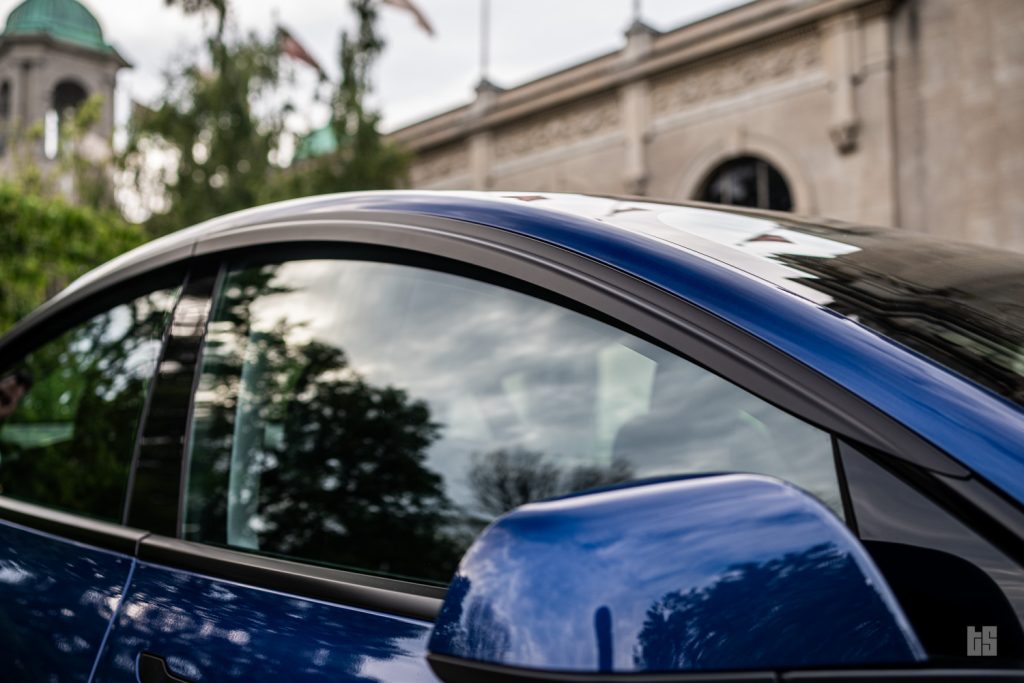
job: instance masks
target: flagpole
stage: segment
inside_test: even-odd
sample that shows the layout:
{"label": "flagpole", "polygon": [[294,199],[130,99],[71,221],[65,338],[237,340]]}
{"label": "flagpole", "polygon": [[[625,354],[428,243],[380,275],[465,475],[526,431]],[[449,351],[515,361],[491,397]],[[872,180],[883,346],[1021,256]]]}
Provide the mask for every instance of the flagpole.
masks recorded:
{"label": "flagpole", "polygon": [[481,0],[480,19],[480,79],[481,83],[489,81],[489,61],[490,39],[490,0]]}

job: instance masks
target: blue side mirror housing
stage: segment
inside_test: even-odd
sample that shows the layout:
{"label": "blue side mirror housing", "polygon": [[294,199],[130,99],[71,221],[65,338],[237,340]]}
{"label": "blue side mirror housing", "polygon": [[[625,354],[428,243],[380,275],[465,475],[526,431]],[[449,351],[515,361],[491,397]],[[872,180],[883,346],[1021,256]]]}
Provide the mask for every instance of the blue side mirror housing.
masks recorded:
{"label": "blue side mirror housing", "polygon": [[506,514],[484,531],[464,557],[438,616],[429,646],[431,667],[445,681],[469,680],[467,670],[583,674],[661,672],[764,671],[807,668],[911,664],[925,660],[923,649],[876,566],[842,521],[813,497],[784,482],[759,475],[725,474],[633,485],[526,505]]}

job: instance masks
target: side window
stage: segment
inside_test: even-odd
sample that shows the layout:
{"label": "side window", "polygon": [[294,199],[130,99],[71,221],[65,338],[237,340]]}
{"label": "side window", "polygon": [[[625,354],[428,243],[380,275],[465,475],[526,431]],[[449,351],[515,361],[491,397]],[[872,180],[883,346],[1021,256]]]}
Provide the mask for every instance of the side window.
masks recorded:
{"label": "side window", "polygon": [[163,333],[176,297],[176,290],[160,290],[116,306],[85,321],[32,351],[0,376],[0,486],[4,495],[106,520],[120,522],[135,436],[149,381],[154,373]]}
{"label": "side window", "polygon": [[762,472],[784,478],[812,492],[842,514],[830,436],[781,411],[702,368],[632,334],[553,303],[489,283],[406,265],[348,260],[309,260],[233,269],[225,279],[211,318],[194,410],[184,531],[186,538],[416,580],[447,582],[469,541],[497,515],[528,501],[640,478],[714,471]]}
{"label": "side window", "polygon": [[886,462],[884,456],[869,457],[870,450],[856,448],[843,442],[840,449],[858,534],[887,580],[928,653],[941,661],[979,663],[976,658],[968,656],[965,635],[969,627],[980,625],[996,629],[999,647],[981,664],[1018,665],[1024,661],[1024,568],[964,523],[876,461]]}

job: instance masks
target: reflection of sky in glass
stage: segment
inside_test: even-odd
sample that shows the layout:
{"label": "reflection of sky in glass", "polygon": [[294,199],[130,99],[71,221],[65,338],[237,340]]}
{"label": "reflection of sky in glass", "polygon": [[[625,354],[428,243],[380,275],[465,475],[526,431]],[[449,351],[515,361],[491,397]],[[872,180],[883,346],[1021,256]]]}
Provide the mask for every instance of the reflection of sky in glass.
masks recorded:
{"label": "reflection of sky in glass", "polygon": [[611,234],[623,230],[663,242],[665,246],[703,255],[744,276],[754,277],[837,313],[914,350],[1017,403],[1024,404],[1024,262],[1011,252],[943,241],[899,230],[847,225],[821,220],[814,222],[763,213],[752,215],[725,210],[576,195],[526,195],[511,193],[500,198],[506,202],[529,202],[530,207],[593,219],[595,233],[607,225]]}
{"label": "reflection of sky in glass", "polygon": [[[430,449],[428,465],[444,476],[448,497],[472,510],[473,496],[466,474],[474,458],[501,449],[523,448],[541,453],[566,469],[578,465],[608,466],[613,459],[626,459],[635,477],[702,471],[754,471],[784,477],[822,497],[838,511],[839,502],[828,437],[707,371],[629,334],[576,313],[517,292],[447,274],[393,264],[316,260],[287,263],[279,267],[271,284],[289,291],[261,296],[251,307],[253,334],[284,327],[291,347],[313,340],[344,350],[353,370],[373,385],[401,387],[414,399],[428,401],[433,420],[442,426],[441,439]],[[221,324],[213,323],[210,334],[218,335]]]}

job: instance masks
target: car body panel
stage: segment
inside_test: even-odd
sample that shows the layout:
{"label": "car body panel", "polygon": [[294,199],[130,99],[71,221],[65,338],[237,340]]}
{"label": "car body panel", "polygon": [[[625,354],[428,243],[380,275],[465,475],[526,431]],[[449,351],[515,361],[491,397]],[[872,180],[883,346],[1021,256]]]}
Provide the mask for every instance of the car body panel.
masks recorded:
{"label": "car body panel", "polygon": [[97,683],[136,683],[136,661],[143,651],[164,658],[171,673],[197,683],[209,681],[276,681],[350,683],[376,681],[401,681],[405,683],[437,683],[424,658],[431,623],[265,590],[140,561],[92,682]]}
{"label": "car body panel", "polygon": [[[784,267],[732,250],[701,236],[715,228],[747,230],[751,221],[763,221],[766,232],[779,228],[780,217],[756,217],[703,208],[659,205],[677,215],[673,225],[641,223],[632,212],[623,212],[614,222],[593,217],[609,211],[609,203],[629,204],[623,200],[554,195],[498,195],[491,193],[431,193],[371,192],[311,198],[241,213],[206,223],[195,232],[200,245],[225,233],[257,230],[259,226],[291,221],[328,220],[339,212],[385,211],[454,219],[515,233],[581,254],[652,284],[686,300],[787,353],[896,419],[1019,501],[1024,502],[1024,420],[1020,407],[895,341],[827,308],[822,300],[810,300],[803,283]],[[690,235],[684,217],[688,212],[692,222]],[[552,208],[543,208],[550,198]]]}
{"label": "car body panel", "polygon": [[134,563],[133,559],[120,554],[70,541],[0,519],[0,547],[4,548],[0,562],[0,632],[0,677],[11,683],[36,683],[40,681],[88,681]]}
{"label": "car body panel", "polygon": [[[447,218],[511,232],[580,254],[645,281],[686,300],[790,355],[894,418],[1023,504],[1024,496],[1024,414],[1022,408],[891,339],[825,307],[828,302],[807,286],[806,274],[729,245],[729,234],[751,232],[751,223],[761,223],[766,234],[785,228],[789,219],[780,214],[758,215],[728,209],[576,195],[505,193],[387,191],[338,194],[289,201],[235,213],[178,232],[118,258],[84,276],[44,307],[61,305],[61,300],[143,262],[154,263],[163,251],[173,259],[227,234],[259,231],[259,227],[380,213]],[[839,227],[829,240],[841,246]],[[667,212],[674,216],[668,224],[658,217]]]}
{"label": "car body panel", "polygon": [[[481,242],[499,230],[573,253],[664,290],[777,349],[896,420],[1024,504],[1024,421],[1020,407],[894,340],[830,309],[828,296],[808,285],[807,275],[784,261],[730,245],[730,234],[743,231],[778,235],[788,219],[639,201],[552,195],[397,192],[370,192],[297,200],[225,216],[147,244],[89,273],[19,324],[0,343],[0,348],[42,320],[103,289],[156,268],[226,249],[232,235],[240,247],[262,230],[301,223],[328,226],[334,221],[396,215],[410,231],[425,217],[453,220],[478,229]],[[134,682],[137,657],[145,650],[165,658],[173,673],[195,681],[269,678],[303,681],[354,681],[367,680],[436,681],[423,658],[431,626],[428,622],[289,595],[164,566],[106,554],[94,579],[103,588],[66,597],[92,606],[98,616],[85,625],[87,650],[103,639],[108,615],[130,575],[130,589],[110,631],[93,680]],[[830,246],[806,239],[799,248],[844,251],[841,240]],[[77,564],[53,568],[55,577]],[[98,594],[108,612],[93,604]],[[93,557],[87,548],[80,557]]]}
{"label": "car body panel", "polygon": [[779,480],[757,475],[711,475],[619,487],[521,506],[494,522],[466,553],[439,615],[429,647],[431,653],[513,667],[555,671],[655,672],[805,668],[839,665],[912,664],[926,658],[905,616],[869,556],[837,517],[809,495]]}

